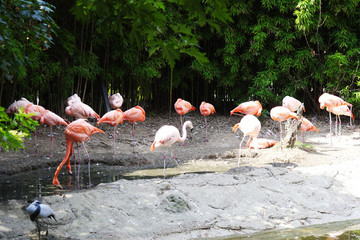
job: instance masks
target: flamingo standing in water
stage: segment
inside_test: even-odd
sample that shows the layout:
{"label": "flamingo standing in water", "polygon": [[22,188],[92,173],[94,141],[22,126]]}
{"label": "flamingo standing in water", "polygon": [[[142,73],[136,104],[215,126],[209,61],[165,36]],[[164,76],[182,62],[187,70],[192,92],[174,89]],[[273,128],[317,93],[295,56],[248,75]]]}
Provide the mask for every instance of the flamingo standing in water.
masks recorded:
{"label": "flamingo standing in water", "polygon": [[304,136],[304,132],[307,131],[315,131],[319,132],[319,131],[309,120],[304,117],[303,116],[302,122],[300,126],[301,136],[302,134],[302,139],[303,143],[305,141]]}
{"label": "flamingo standing in water", "polygon": [[97,125],[98,125],[101,123],[106,123],[111,125],[114,126],[113,137],[113,155],[115,155],[115,145],[116,129],[117,125],[122,123],[124,118],[124,115],[121,109],[117,109],[108,112],[105,114],[98,120]]}
{"label": "flamingo standing in water", "polygon": [[[35,114],[31,116],[32,119],[36,121],[40,120],[40,117],[41,113],[45,111],[46,109],[43,107],[39,105],[35,105],[31,103],[30,103],[25,107],[24,112],[27,113],[31,113]],[[34,132],[35,149],[35,153],[36,155],[38,151],[37,148],[37,131],[36,126]]]}
{"label": "flamingo standing in water", "polygon": [[133,152],[135,155],[135,136],[134,132],[135,128],[135,122],[140,121],[144,121],[145,119],[145,111],[142,107],[138,106],[132,107],[134,108],[129,109],[123,113],[124,120],[128,121],[132,123],[132,128],[133,144],[132,142],[133,148]]}
{"label": "flamingo standing in water", "polygon": [[[246,115],[253,115],[260,116],[262,111],[262,106],[260,102],[258,101],[249,101],[247,102],[241,103],[240,105],[235,108],[230,112],[230,116],[237,113],[240,113]],[[236,114],[238,115],[240,114]]]}
{"label": "flamingo standing in water", "polygon": [[[70,161],[70,159],[74,152],[73,143],[81,143],[83,144],[85,140],[90,140],[90,136],[96,133],[104,133],[103,131],[95,127],[90,124],[84,119],[79,119],[70,123],[67,127],[65,131],[65,135],[66,143],[67,147],[65,156],[55,172],[53,180],[53,184],[61,188],[62,188],[58,180],[58,175],[63,165],[67,162],[67,166],[66,166],[68,170],[70,175],[72,175]],[[84,145],[83,145],[88,157],[88,163],[89,181],[89,185],[91,185],[90,180],[90,157]],[[80,154],[78,148],[79,168],[79,174],[80,172],[80,165],[81,161]]]}
{"label": "flamingo standing in water", "polygon": [[318,100],[320,104],[320,109],[324,109],[326,106],[330,111],[329,110],[330,128],[330,144],[332,144],[332,128],[331,113],[331,109],[338,106],[345,105],[349,106],[350,108],[350,112],[352,112],[352,104],[351,104],[336,96],[328,93],[323,93],[319,98]]}
{"label": "flamingo standing in water", "polygon": [[[243,133],[243,137],[240,143],[239,148],[239,155],[238,166],[240,166],[242,144],[246,136],[250,136],[250,140],[256,139],[259,133],[261,128],[261,124],[259,120],[253,115],[248,114],[243,117],[240,122],[234,125],[233,130],[236,134],[237,129],[240,129]],[[251,148],[249,148],[250,156],[251,154]],[[251,161],[250,164],[251,166]]]}
{"label": "flamingo standing in water", "polygon": [[117,93],[112,95],[109,97],[109,103],[111,107],[112,108],[114,109],[121,108],[121,107],[123,103],[123,97],[119,94],[121,93]]}
{"label": "flamingo standing in water", "polygon": [[275,121],[278,121],[280,124],[280,143],[282,140],[282,132],[283,134],[282,127],[282,121],[289,120],[287,119],[293,118],[297,120],[298,120],[298,116],[287,108],[282,106],[278,106],[271,109],[270,114],[271,118]]}
{"label": "flamingo standing in water", "polygon": [[31,102],[26,99],[27,98],[22,97],[20,100],[16,101],[9,106],[5,111],[5,112],[9,114],[10,113],[18,113],[18,108],[19,110],[22,106],[25,110],[25,108],[28,104],[32,104]]}
{"label": "flamingo standing in water", "polygon": [[180,98],[178,98],[174,105],[174,107],[176,111],[180,116],[181,126],[182,129],[183,125],[182,115],[186,114],[190,111],[194,111],[197,109],[193,106],[187,101]]}
{"label": "flamingo standing in water", "polygon": [[[156,133],[155,135],[155,139],[151,146],[151,151],[153,152],[155,148],[161,147],[161,146],[170,148],[171,149],[172,144],[176,142],[183,142],[186,140],[187,134],[186,128],[189,127],[191,130],[193,127],[192,123],[190,121],[186,121],[183,126],[182,129],[182,136],[180,136],[180,132],[179,131],[176,127],[169,125],[165,125],[160,128]],[[164,179],[166,176],[166,155],[167,151],[166,151],[163,156],[164,162]],[[171,158],[175,160],[175,161],[181,170],[179,163],[176,160],[171,150],[170,149],[171,154]]]}
{"label": "flamingo standing in water", "polygon": [[207,142],[208,142],[207,135],[207,123],[206,116],[210,116],[208,115],[213,114],[215,113],[215,109],[213,105],[209,103],[207,103],[203,101],[200,106],[200,113],[204,116],[205,122],[206,132],[206,136],[204,141]]}
{"label": "flamingo standing in water", "polygon": [[45,124],[49,126],[50,126],[51,148],[50,158],[51,157],[53,157],[53,131],[52,127],[58,125],[63,125],[67,126],[68,125],[64,119],[49,110],[46,110],[40,114],[40,123],[41,125]]}
{"label": "flamingo standing in water", "polygon": [[[289,96],[285,96],[282,101],[282,106],[288,108],[290,111],[295,112],[296,112],[301,104],[301,102],[297,99],[293,97]],[[303,111],[305,112],[305,107],[303,107]]]}

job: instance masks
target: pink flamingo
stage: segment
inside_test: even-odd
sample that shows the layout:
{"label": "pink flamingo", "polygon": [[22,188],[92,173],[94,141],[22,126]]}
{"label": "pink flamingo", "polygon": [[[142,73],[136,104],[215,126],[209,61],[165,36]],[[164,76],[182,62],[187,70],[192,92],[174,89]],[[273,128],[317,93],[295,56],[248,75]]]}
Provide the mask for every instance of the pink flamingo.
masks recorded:
{"label": "pink flamingo", "polygon": [[123,117],[124,115],[124,120],[128,121],[132,123],[132,128],[133,144],[132,142],[133,148],[133,153],[135,153],[135,136],[134,132],[135,128],[135,122],[142,121],[146,120],[145,119],[145,111],[142,107],[138,106],[136,106],[124,112]]}
{"label": "pink flamingo", "polygon": [[242,103],[235,108],[230,112],[230,116],[234,114],[239,113],[247,115],[253,115],[260,116],[262,111],[262,106],[260,102],[258,101],[250,101]]}
{"label": "pink flamingo", "polygon": [[271,109],[270,114],[271,118],[275,121],[278,121],[280,124],[280,143],[282,140],[282,132],[283,134],[282,127],[282,121],[289,120],[287,119],[293,118],[297,120],[298,120],[298,118],[296,114],[292,112],[287,108],[282,106],[278,106]]}
{"label": "pink flamingo", "polygon": [[[85,140],[90,140],[90,136],[96,133],[104,133],[103,131],[95,127],[90,124],[84,119],[79,119],[70,123],[67,127],[65,131],[65,135],[66,143],[67,147],[65,156],[55,172],[53,180],[53,184],[61,188],[62,188],[58,180],[58,175],[63,165],[67,162],[67,166],[66,166],[68,170],[70,175],[72,175],[70,161],[70,159],[74,152],[73,143],[79,143],[79,142],[83,144]],[[91,185],[90,180],[90,157],[84,145],[83,145],[88,157],[88,163],[89,181],[89,185]],[[79,168],[79,174],[80,172],[80,165],[81,161],[80,154],[78,148]]]}
{"label": "pink flamingo", "polygon": [[58,125],[63,125],[67,126],[68,125],[63,118],[54,113],[49,110],[46,110],[40,114],[40,123],[41,125],[45,124],[49,126],[50,126],[51,146],[51,152],[50,157],[53,157],[53,132],[52,127]]}
{"label": "pink flamingo", "polygon": [[301,133],[302,137],[302,141],[304,142],[305,141],[304,134],[305,131],[315,131],[319,132],[319,131],[309,120],[304,117],[303,116],[302,122],[300,128]]}
{"label": "pink flamingo", "polygon": [[213,114],[215,113],[215,109],[213,105],[209,103],[207,103],[204,101],[203,101],[200,106],[200,112],[204,117],[205,121],[206,133],[206,137],[204,141],[207,142],[208,142],[207,135],[207,123],[206,116],[210,116],[208,115]]}
{"label": "pink flamingo", "polygon": [[98,120],[97,125],[101,124],[99,123],[105,123],[114,126],[113,137],[113,155],[115,155],[115,145],[116,129],[117,125],[122,123],[124,118],[124,115],[121,109],[118,109],[110,111],[109,112],[105,114]]}
{"label": "pink flamingo", "polygon": [[178,98],[174,105],[174,107],[176,111],[180,116],[181,126],[182,129],[183,125],[182,115],[186,114],[190,111],[194,111],[197,109],[193,106],[187,101],[180,98]]}

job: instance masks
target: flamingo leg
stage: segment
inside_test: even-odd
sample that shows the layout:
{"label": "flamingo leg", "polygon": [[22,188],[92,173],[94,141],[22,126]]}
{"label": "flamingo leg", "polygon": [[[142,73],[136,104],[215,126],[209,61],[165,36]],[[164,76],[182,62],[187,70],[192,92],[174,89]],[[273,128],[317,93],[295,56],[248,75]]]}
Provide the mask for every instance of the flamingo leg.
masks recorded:
{"label": "flamingo leg", "polygon": [[38,152],[37,145],[38,145],[37,142],[37,129],[35,126],[34,134],[35,148],[35,152],[36,156]]}
{"label": "flamingo leg", "polygon": [[183,170],[176,159],[175,158],[172,152],[171,153],[171,157],[176,163],[181,171],[182,174],[184,174],[184,171]]}
{"label": "flamingo leg", "polygon": [[335,115],[336,120],[335,121],[335,136],[337,136],[339,131],[338,128],[338,115]]}
{"label": "flamingo leg", "polygon": [[341,119],[340,115],[338,115],[339,123],[339,137],[341,134]]}
{"label": "flamingo leg", "polygon": [[206,133],[206,137],[204,141],[205,142],[209,142],[209,140],[207,138],[207,123],[206,116],[204,116],[205,121]]}
{"label": "flamingo leg", "polygon": [[[83,142],[84,149],[88,158],[88,171],[89,185],[87,186],[91,187],[92,186],[91,181],[90,166],[90,156]],[[80,165],[79,167],[79,173],[80,171]]]}
{"label": "flamingo leg", "polygon": [[330,126],[330,143],[332,146],[332,123],[331,116],[331,112],[329,112]]}
{"label": "flamingo leg", "polygon": [[181,127],[182,130],[183,124],[182,115],[180,115]]}
{"label": "flamingo leg", "polygon": [[114,126],[113,139],[113,155],[115,155],[115,143],[116,133],[116,129],[117,125]]}
{"label": "flamingo leg", "polygon": [[166,177],[166,156],[164,153],[163,157],[164,165],[164,173],[163,171],[164,175],[164,180]]}
{"label": "flamingo leg", "polygon": [[137,153],[135,151],[135,136],[134,132],[135,128],[135,123],[133,123],[132,133],[133,139],[133,154]]}
{"label": "flamingo leg", "polygon": [[240,141],[239,150],[239,154],[238,167],[240,167],[241,153],[242,144],[246,136],[245,134],[244,137],[243,136],[241,143]]}
{"label": "flamingo leg", "polygon": [[51,134],[50,138],[51,136],[51,152],[50,157],[53,157],[53,133],[52,126],[50,126],[50,131],[51,129],[50,133],[51,131],[50,136]]}

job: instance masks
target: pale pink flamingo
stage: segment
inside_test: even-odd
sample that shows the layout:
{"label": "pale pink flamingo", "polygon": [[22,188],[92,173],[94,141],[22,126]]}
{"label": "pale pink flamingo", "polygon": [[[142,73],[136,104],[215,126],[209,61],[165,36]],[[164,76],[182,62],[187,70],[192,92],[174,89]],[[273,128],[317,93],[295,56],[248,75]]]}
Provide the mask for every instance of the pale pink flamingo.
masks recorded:
{"label": "pale pink flamingo", "polygon": [[124,116],[124,120],[128,121],[132,123],[132,128],[133,144],[132,142],[133,148],[133,153],[135,153],[135,144],[136,144],[135,140],[135,136],[134,132],[135,128],[135,122],[142,121],[146,120],[145,119],[145,111],[142,107],[138,106],[136,106],[132,108],[125,111],[123,115]]}
{"label": "pale pink flamingo", "polygon": [[53,131],[52,127],[58,125],[63,125],[67,126],[68,125],[64,119],[49,110],[44,110],[40,115],[40,123],[41,125],[45,124],[49,126],[50,126],[51,148],[50,158],[51,157],[53,157]]}
{"label": "pale pink flamingo", "polygon": [[[328,93],[323,93],[319,98],[318,100],[320,104],[320,109],[324,109],[326,107],[330,109],[337,106],[346,105],[350,107],[350,113],[352,109],[352,104],[351,104],[336,96]],[[330,144],[332,144],[332,126],[331,115],[331,111],[329,111],[330,127]]]}
{"label": "pale pink flamingo", "polygon": [[[260,102],[258,101],[247,101],[249,102],[244,102],[239,105],[230,112],[230,116],[237,113],[240,113],[246,115],[253,115],[260,116],[262,111],[262,106]],[[236,114],[238,115],[240,114]]]}
{"label": "pale pink flamingo", "polygon": [[112,95],[109,97],[109,103],[111,107],[112,108],[114,109],[121,108],[121,107],[123,103],[123,97],[119,94],[121,93],[117,93]]}
{"label": "pale pink flamingo", "polygon": [[[36,121],[40,120],[40,117],[41,113],[45,111],[46,109],[43,107],[39,105],[35,105],[31,103],[30,103],[25,107],[24,112],[28,114],[35,114],[29,117]],[[38,151],[37,148],[37,131],[36,126],[34,132],[35,150],[36,155]]]}
{"label": "pale pink flamingo", "polygon": [[[340,135],[341,135],[341,120],[340,115],[349,116],[350,118],[350,125],[351,129],[353,129],[351,120],[354,120],[354,117],[352,113],[347,105],[341,105],[335,107],[327,108],[327,112],[328,111],[334,114],[335,114],[336,118],[335,127],[335,134]],[[339,123],[338,132],[337,131],[338,121],[339,119]]]}
{"label": "pale pink flamingo", "polygon": [[76,100],[71,102],[72,104],[66,107],[65,112],[67,115],[75,117],[77,119],[82,119],[95,118],[98,120],[100,117],[91,107],[84,103]]}
{"label": "pale pink flamingo", "polygon": [[[293,97],[289,96],[285,96],[282,101],[282,106],[288,108],[290,111],[295,112],[296,112],[301,104],[301,102],[297,99]],[[305,107],[303,107],[303,111],[305,112]]]}
{"label": "pale pink flamingo", "polygon": [[[243,133],[243,137],[240,143],[239,148],[239,155],[238,166],[240,166],[242,144],[246,136],[250,136],[250,139],[254,139],[257,138],[261,128],[261,124],[259,120],[253,115],[248,114],[243,117],[240,122],[234,125],[233,130],[236,134],[237,129],[240,129]],[[251,151],[249,147],[250,156],[251,155]],[[251,161],[250,164],[251,166]]]}
{"label": "pale pink flamingo", "polygon": [[113,156],[115,153],[115,145],[116,129],[117,125],[122,123],[124,118],[124,115],[121,109],[117,109],[108,112],[105,114],[98,120],[97,125],[98,125],[101,123],[105,123],[113,126],[114,127],[113,136]]}
{"label": "pale pink flamingo", "polygon": [[209,103],[207,103],[203,101],[200,106],[200,113],[204,116],[205,122],[206,132],[206,136],[204,141],[207,142],[208,142],[207,135],[207,123],[206,116],[210,116],[208,115],[213,114],[215,113],[215,109],[213,105]]}
{"label": "pale pink flamingo", "polygon": [[16,101],[9,106],[5,111],[5,112],[9,114],[10,113],[18,113],[18,108],[19,110],[22,106],[24,110],[25,108],[28,104],[32,104],[31,102],[26,99],[27,98],[22,97],[20,100]]}
{"label": "pale pink flamingo", "polygon": [[165,125],[160,128],[156,133],[155,135],[155,139],[151,146],[151,151],[154,151],[155,148],[162,147],[168,147],[168,150],[164,153],[163,157],[164,163],[164,179],[166,176],[166,153],[170,148],[171,158],[175,160],[175,161],[181,170],[179,163],[176,160],[171,150],[171,147],[173,143],[178,142],[183,142],[186,140],[187,134],[186,128],[189,127],[191,130],[193,127],[192,123],[190,121],[186,121],[183,126],[182,129],[182,136],[180,136],[180,132],[179,131],[176,127],[169,125]]}
{"label": "pale pink flamingo", "polygon": [[292,112],[287,108],[282,106],[279,106],[275,107],[270,110],[270,114],[271,118],[275,121],[278,121],[280,124],[280,143],[282,140],[282,133],[283,135],[282,126],[282,121],[289,120],[287,119],[293,118],[297,120],[298,120],[298,118],[296,114]]}

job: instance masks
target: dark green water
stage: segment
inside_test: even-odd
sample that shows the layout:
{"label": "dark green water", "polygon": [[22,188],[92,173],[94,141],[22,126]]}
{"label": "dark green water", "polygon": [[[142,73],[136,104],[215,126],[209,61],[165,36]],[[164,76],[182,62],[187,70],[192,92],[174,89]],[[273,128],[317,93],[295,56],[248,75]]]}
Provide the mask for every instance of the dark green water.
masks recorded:
{"label": "dark green water", "polygon": [[136,176],[132,177],[124,176],[121,167],[96,164],[91,165],[90,180],[91,178],[91,186],[89,186],[89,176],[87,166],[87,164],[81,166],[80,177],[78,178],[73,168],[73,175],[69,175],[65,167],[61,171],[58,176],[60,183],[63,187],[62,191],[52,184],[53,177],[57,167],[35,170],[37,171],[31,171],[9,176],[0,177],[0,201],[4,201],[12,199],[20,199],[32,201],[36,197],[40,197],[57,194],[74,190],[85,189],[103,183],[113,182],[122,179],[138,179],[142,176]]}
{"label": "dark green water", "polygon": [[267,240],[332,240],[351,240],[360,239],[360,223],[360,219],[355,219],[357,220],[342,221],[323,224],[314,225],[292,229],[279,230],[273,231],[268,231],[247,235],[233,236],[229,236],[221,238],[211,238],[214,240],[242,240],[246,239]]}

